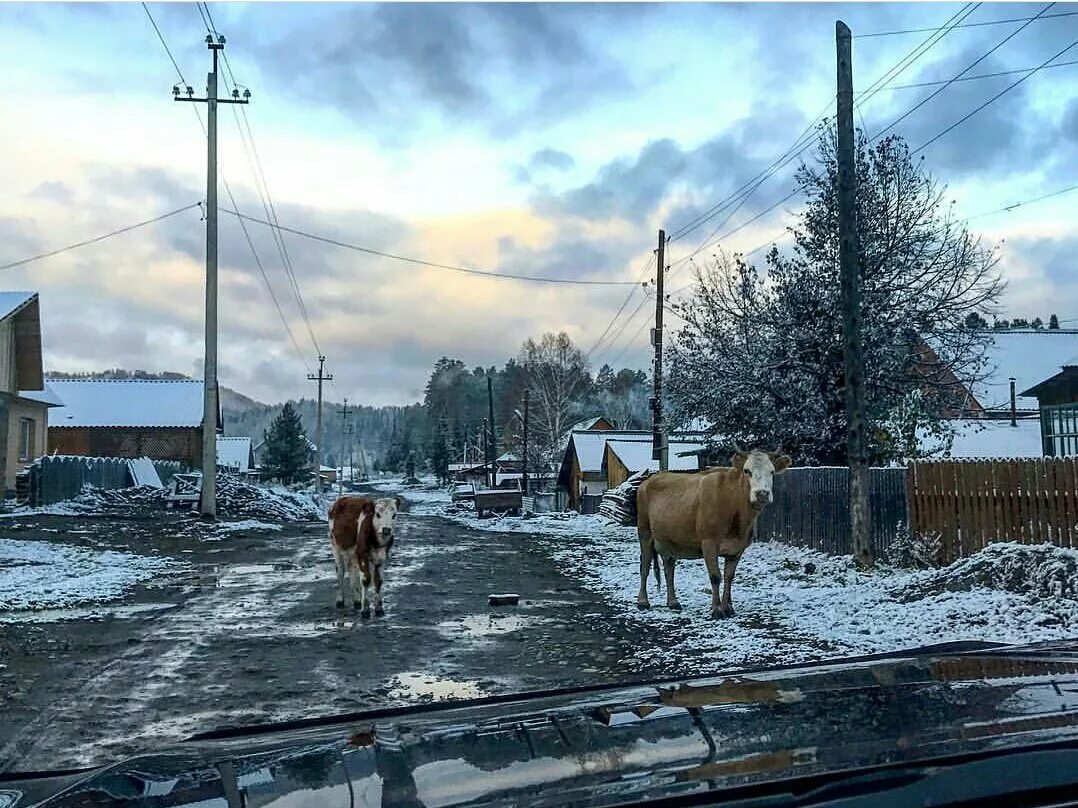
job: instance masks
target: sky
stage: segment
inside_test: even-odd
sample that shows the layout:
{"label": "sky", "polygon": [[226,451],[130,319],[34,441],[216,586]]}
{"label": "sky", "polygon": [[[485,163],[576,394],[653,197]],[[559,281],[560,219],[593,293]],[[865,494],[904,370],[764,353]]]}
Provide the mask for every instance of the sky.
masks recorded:
{"label": "sky", "polygon": [[[865,3],[490,4],[210,3],[234,79],[253,94],[246,112],[253,150],[236,107],[221,107],[219,125],[220,207],[231,208],[226,182],[242,214],[266,219],[265,188],[280,225],[371,249],[450,265],[528,276],[624,283],[642,279],[661,227],[673,234],[774,162],[834,99],[836,19],[852,27],[855,90],[869,87],[932,34],[862,35],[942,25],[965,9],[964,24],[1033,16],[1049,4]],[[220,383],[265,402],[313,395],[319,349],[333,378],[327,397],[375,405],[419,401],[434,361],[445,355],[473,366],[501,365],[529,337],[563,329],[585,350],[595,345],[633,286],[546,284],[480,277],[375,256],[285,233],[284,244],[310,324],[305,321],[271,228],[248,223],[253,253],[235,216],[220,213]],[[0,147],[7,158],[0,201],[0,266],[195,204],[206,197],[206,141],[191,104],[171,100],[178,76],[141,3],[2,4],[0,26],[5,80],[0,86]],[[924,164],[986,244],[999,244],[1008,315],[1078,320],[1076,191],[999,213],[993,211],[1078,184],[1078,71],[1078,65],[1041,70],[923,150]],[[119,367],[202,375],[205,225],[197,207],[144,227],[6,271],[2,288],[40,292],[46,370],[74,371]],[[995,47],[967,76],[1034,67],[1078,40],[1078,14],[1078,4],[1057,3],[1037,22],[960,27],[948,33],[857,107],[856,124],[874,134],[937,89],[893,87],[950,78]],[[690,251],[702,262],[717,249],[745,252],[773,240],[798,213],[799,196],[768,211],[794,188],[791,163],[761,185],[727,221],[721,215],[671,243],[668,289],[681,290],[691,281]],[[1024,75],[1017,74],[952,84],[893,129],[917,148]],[[194,3],[149,3],[149,9],[186,81],[201,96],[210,62],[204,22]],[[649,304],[638,287],[589,361],[647,368]],[[279,301],[291,338],[267,289],[267,281]],[[1078,44],[1057,60],[1078,60]]]}

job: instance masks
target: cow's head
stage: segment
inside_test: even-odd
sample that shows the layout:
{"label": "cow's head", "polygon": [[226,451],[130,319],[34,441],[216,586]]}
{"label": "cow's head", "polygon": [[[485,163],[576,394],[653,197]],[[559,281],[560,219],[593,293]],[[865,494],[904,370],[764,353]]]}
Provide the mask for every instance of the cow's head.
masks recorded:
{"label": "cow's head", "polygon": [[385,546],[391,542],[395,536],[395,520],[402,503],[400,497],[377,498],[374,503],[373,526],[379,544]]}
{"label": "cow's head", "polygon": [[761,508],[772,501],[773,474],[784,472],[792,462],[790,457],[775,452],[769,453],[755,448],[749,452],[739,451],[734,455],[732,466],[748,478],[750,504],[756,508]]}

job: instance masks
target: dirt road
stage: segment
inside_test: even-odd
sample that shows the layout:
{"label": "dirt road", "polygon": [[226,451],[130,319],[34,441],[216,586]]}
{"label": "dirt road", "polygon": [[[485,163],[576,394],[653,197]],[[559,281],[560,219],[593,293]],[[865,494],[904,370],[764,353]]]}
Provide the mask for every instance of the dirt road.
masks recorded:
{"label": "dirt road", "polygon": [[[439,518],[405,514],[386,580],[386,617],[366,620],[334,608],[334,575],[323,524],[287,525],[280,531],[238,531],[219,541],[206,542],[177,516],[149,519],[34,517],[0,525],[3,537],[71,543],[88,548],[126,549],[183,562],[185,571],[137,586],[122,601],[86,612],[58,610],[0,626],[0,709],[5,717],[0,730],[0,768],[11,771],[96,764],[214,727],[338,713],[370,706],[654,676],[671,672],[648,669],[630,658],[641,633],[560,572],[538,543],[557,539],[472,531]],[[523,597],[518,607],[488,607],[488,594],[514,591]]]}

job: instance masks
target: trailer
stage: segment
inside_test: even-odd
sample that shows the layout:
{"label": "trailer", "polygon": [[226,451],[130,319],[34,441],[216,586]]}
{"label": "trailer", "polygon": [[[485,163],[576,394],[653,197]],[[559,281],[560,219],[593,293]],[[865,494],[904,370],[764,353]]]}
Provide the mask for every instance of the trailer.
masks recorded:
{"label": "trailer", "polygon": [[487,513],[499,516],[509,515],[518,516],[522,515],[523,501],[522,492],[518,489],[487,489],[475,491],[474,500],[477,515],[482,519]]}

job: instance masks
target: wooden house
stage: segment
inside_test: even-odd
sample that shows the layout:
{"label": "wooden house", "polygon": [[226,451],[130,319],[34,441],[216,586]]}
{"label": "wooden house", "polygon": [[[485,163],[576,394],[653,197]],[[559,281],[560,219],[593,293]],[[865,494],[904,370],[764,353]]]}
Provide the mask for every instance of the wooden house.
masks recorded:
{"label": "wooden house", "polygon": [[[631,475],[643,470],[657,471],[660,463],[652,458],[653,443],[651,433],[641,433],[641,437],[611,439],[606,442],[602,470],[609,488],[617,487]],[[668,468],[672,471],[696,471],[700,469],[699,460],[705,445],[699,441],[679,440],[672,437],[668,442]]]}
{"label": "wooden house", "polygon": [[14,492],[16,474],[46,452],[49,411],[59,403],[54,392],[46,388],[43,375],[39,297],[35,292],[0,292],[0,433],[0,450],[3,456],[0,466],[3,471],[5,492]]}
{"label": "wooden house", "polygon": [[[157,460],[176,460],[193,469],[201,466],[202,450],[203,382],[199,380],[89,379],[67,380],[53,379],[48,382],[63,403],[51,416],[48,434],[48,446],[51,453],[88,456],[132,458],[147,457]],[[217,424],[220,431],[221,417],[218,411]]]}
{"label": "wooden house", "polygon": [[1078,366],[1064,365],[1059,372],[1022,392],[1022,397],[1036,397],[1039,409],[1039,428],[1043,455],[1057,457],[1078,455]]}

